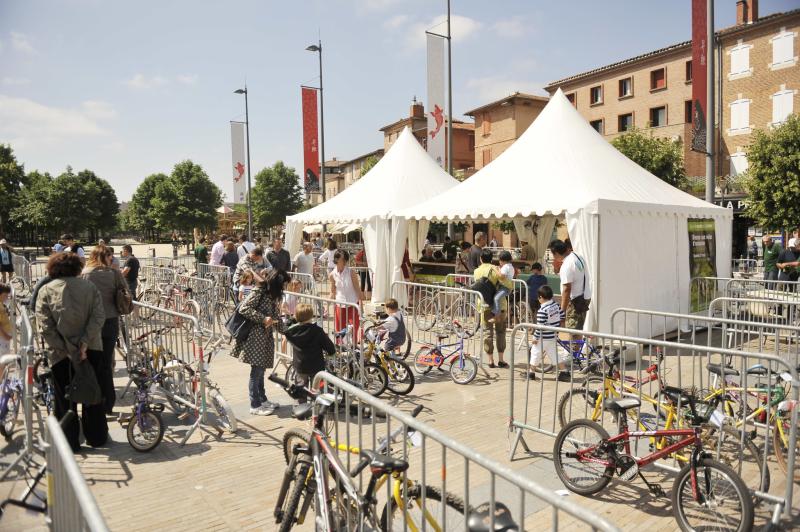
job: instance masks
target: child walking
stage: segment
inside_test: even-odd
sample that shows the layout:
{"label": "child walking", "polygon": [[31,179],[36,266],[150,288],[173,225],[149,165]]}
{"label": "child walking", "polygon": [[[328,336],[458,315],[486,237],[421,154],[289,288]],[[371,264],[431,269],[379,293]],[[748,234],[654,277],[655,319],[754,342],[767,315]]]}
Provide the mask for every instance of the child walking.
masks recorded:
{"label": "child walking", "polygon": [[[301,303],[297,305],[295,313],[296,323],[285,330],[285,335],[292,348],[292,364],[296,374],[295,384],[307,387],[312,381],[316,374],[326,368],[324,352],[331,356],[335,355],[335,347],[332,341],[322,328],[312,322],[314,316],[312,305]],[[303,404],[306,400],[304,396],[298,401]]]}
{"label": "child walking", "polygon": [[[534,331],[531,350],[529,378],[536,381],[535,369],[542,361],[544,356],[548,356],[551,361],[557,352],[559,370],[559,380],[562,380],[562,375],[566,370],[566,363],[569,362],[570,354],[565,350],[557,351],[556,332],[538,329]],[[536,324],[554,327],[558,327],[565,316],[559,305],[553,299],[553,291],[547,284],[539,287],[537,295],[540,305],[536,319]]]}

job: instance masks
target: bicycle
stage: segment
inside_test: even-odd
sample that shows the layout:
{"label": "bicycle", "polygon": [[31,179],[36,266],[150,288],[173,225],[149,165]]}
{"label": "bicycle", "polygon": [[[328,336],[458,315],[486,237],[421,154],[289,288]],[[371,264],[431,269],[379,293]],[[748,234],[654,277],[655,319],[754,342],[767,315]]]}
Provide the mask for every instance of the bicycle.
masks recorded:
{"label": "bicycle", "polygon": [[415,384],[415,380],[410,368],[402,359],[395,355],[395,351],[389,352],[383,349],[378,343],[378,337],[376,330],[383,322],[379,322],[368,327],[364,331],[364,339],[365,343],[364,352],[364,362],[371,362],[374,356],[376,364],[382,368],[387,375],[387,388],[393,393],[400,395],[408,395],[413,389]]}
{"label": "bicycle", "polygon": [[[331,441],[325,430],[325,416],[338,400],[334,395],[298,387],[273,375],[268,378],[281,385],[293,396],[301,394],[313,400],[297,409],[293,414],[297,419],[309,419],[315,402],[319,409],[319,414],[313,418],[313,432],[289,431],[284,437],[284,453],[287,464],[274,513],[280,532],[287,532],[296,524],[303,524],[312,500],[315,505],[317,530],[392,530],[391,524],[403,526],[404,520],[411,530],[421,530],[426,525],[435,530],[442,530],[435,518],[442,513],[441,503],[463,517],[465,513],[464,502],[457,496],[447,493],[443,497],[439,489],[403,479],[409,462],[389,456],[391,443],[404,432],[404,428],[397,429],[373,451],[351,447]],[[358,455],[362,458],[351,472],[347,471],[338,457],[336,448]],[[392,494],[378,517],[375,494],[391,479]],[[353,480],[369,465],[371,476],[364,494],[359,493]],[[413,415],[417,416],[422,407],[418,406]]]}
{"label": "bicycle", "polygon": [[163,375],[159,373],[148,375],[145,371],[135,369],[130,374],[133,381],[136,385],[131,417],[127,419],[120,417],[121,425],[127,420],[127,439],[133,449],[140,452],[149,452],[159,445],[164,435],[164,426],[161,416],[164,408],[163,404],[151,402],[149,391],[152,385],[159,383]]}
{"label": "bicycle", "polygon": [[[478,367],[476,361],[468,354],[464,352],[464,335],[457,332],[462,330],[459,322],[454,320],[453,325],[457,333],[458,342],[447,344],[441,344],[442,340],[449,338],[449,334],[437,334],[437,342],[433,344],[426,344],[415,353],[414,364],[415,371],[422,376],[427,375],[434,367],[441,371],[442,365],[448,361],[450,365],[449,370],[451,378],[455,383],[465,385],[471,382],[476,377]],[[455,348],[448,351],[451,346]]]}
{"label": "bicycle", "polygon": [[[181,289],[175,282],[165,284],[160,288],[151,288],[145,289],[139,300],[140,302],[153,307],[158,307],[195,317],[200,324],[201,315],[200,306],[192,297],[192,293],[191,289]],[[194,324],[192,320],[188,320],[178,317],[174,317],[175,324],[182,327],[187,333],[192,333],[194,329]],[[139,308],[139,316],[146,320],[151,318],[156,313],[154,309],[146,307]],[[179,303],[182,298],[183,302]]]}
{"label": "bicycle", "polygon": [[21,378],[22,374],[21,357],[15,354],[5,354],[0,357],[0,371],[2,371],[2,379],[0,382],[0,433],[7,441],[11,441],[15,429],[21,406],[24,390],[24,384]]}
{"label": "bicycle", "polygon": [[[707,423],[718,402],[703,404],[705,411],[698,413],[695,397],[680,390],[667,387],[665,392],[675,403],[688,405],[691,428],[648,431],[629,431],[626,411],[639,407],[641,403],[637,398],[607,399],[604,407],[618,417],[618,435],[611,437],[599,423],[585,419],[574,420],[562,428],[555,440],[553,451],[556,472],[567,489],[581,495],[592,495],[605,489],[614,475],[624,481],[629,481],[638,475],[654,496],[662,498],[665,494],[660,485],[649,483],[642,474],[641,469],[682,449],[693,447],[689,461],[680,471],[675,479],[670,498],[675,519],[682,530],[697,530],[705,528],[728,529],[744,532],[753,529],[754,505],[747,487],[733,469],[711,458],[711,454],[704,449],[701,424]],[[642,457],[631,456],[630,440],[651,436],[668,438],[674,441],[668,446]]]}
{"label": "bicycle", "polygon": [[[428,331],[433,329],[437,322],[444,322],[445,329],[449,328],[454,321],[462,324],[460,334],[470,338],[477,332],[480,326],[480,317],[478,305],[470,300],[464,293],[458,292],[454,294],[435,294],[427,293],[415,304],[414,321],[419,330]],[[459,282],[455,283],[460,288],[470,288]],[[446,283],[434,283],[435,286],[446,286]]]}
{"label": "bicycle", "polygon": [[47,355],[38,351],[35,355],[35,362],[33,368],[34,382],[34,389],[33,394],[34,398],[40,405],[45,407],[47,414],[50,415],[54,409],[55,391],[52,373]]}

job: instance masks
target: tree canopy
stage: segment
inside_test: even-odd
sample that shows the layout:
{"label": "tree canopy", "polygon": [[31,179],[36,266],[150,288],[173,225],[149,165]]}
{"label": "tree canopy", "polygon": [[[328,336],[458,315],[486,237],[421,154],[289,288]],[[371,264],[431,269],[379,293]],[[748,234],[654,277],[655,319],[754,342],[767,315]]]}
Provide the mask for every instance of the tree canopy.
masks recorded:
{"label": "tree canopy", "polygon": [[757,130],[747,152],[749,164],[745,184],[749,197],[746,213],[757,224],[767,229],[777,230],[797,227],[800,222],[800,117],[792,114],[786,122],[770,131]]}
{"label": "tree canopy", "polygon": [[25,180],[24,166],[17,162],[16,158],[10,145],[0,144],[0,196],[3,200],[0,204],[0,234],[5,234],[11,213],[15,209],[19,203],[18,199],[21,188]]}
{"label": "tree canopy", "polygon": [[153,201],[156,195],[156,190],[158,185],[168,179],[168,175],[161,173],[156,173],[148,176],[139,184],[128,205],[125,215],[125,224],[126,228],[141,232],[144,236],[151,239],[155,239],[157,234],[164,230],[159,224],[153,205]]}
{"label": "tree canopy", "polygon": [[630,159],[667,183],[678,188],[684,188],[687,184],[686,174],[683,157],[683,149],[681,141],[657,137],[634,128],[613,139],[611,144]]}
{"label": "tree canopy", "polygon": [[252,191],[252,202],[254,225],[264,230],[284,223],[286,217],[297,213],[302,209],[304,202],[303,190],[300,186],[298,176],[294,168],[288,167],[281,161],[277,161],[272,167],[262,169],[255,177],[255,184]]}
{"label": "tree canopy", "polygon": [[195,228],[206,230],[213,230],[217,223],[217,216],[216,209],[222,205],[222,194],[220,190],[210,179],[201,166],[189,160],[185,160],[175,165],[171,174],[155,186],[155,195],[152,200],[152,214],[159,227],[166,229],[176,229],[182,232],[189,233]]}

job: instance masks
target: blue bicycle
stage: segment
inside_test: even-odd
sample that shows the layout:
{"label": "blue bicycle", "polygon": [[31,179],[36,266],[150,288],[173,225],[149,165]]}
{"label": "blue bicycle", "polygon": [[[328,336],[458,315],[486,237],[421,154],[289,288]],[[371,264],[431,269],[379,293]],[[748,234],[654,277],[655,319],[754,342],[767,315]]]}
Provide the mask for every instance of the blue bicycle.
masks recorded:
{"label": "blue bicycle", "polygon": [[414,370],[420,375],[427,375],[434,367],[443,372],[442,366],[446,361],[450,365],[449,370],[452,380],[458,384],[468,384],[477,376],[477,363],[470,355],[464,352],[464,338],[463,329],[458,321],[453,320],[453,325],[458,341],[448,344],[443,344],[442,341],[449,338],[450,334],[437,334],[437,344],[425,344],[414,356]]}
{"label": "blue bicycle", "polygon": [[0,433],[4,436],[7,441],[10,441],[14,432],[22,401],[24,390],[23,381],[19,378],[22,374],[21,367],[21,356],[13,354],[7,354],[0,357],[0,371],[2,371],[2,380],[0,383]]}

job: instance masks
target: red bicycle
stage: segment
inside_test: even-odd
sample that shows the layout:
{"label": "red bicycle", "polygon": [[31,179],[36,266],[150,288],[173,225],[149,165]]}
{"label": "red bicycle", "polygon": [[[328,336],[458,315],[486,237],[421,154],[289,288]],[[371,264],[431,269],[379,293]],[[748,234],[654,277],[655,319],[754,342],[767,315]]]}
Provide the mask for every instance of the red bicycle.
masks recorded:
{"label": "red bicycle", "polygon": [[[641,469],[686,447],[693,446],[689,463],[680,470],[674,482],[671,497],[673,513],[679,526],[684,531],[709,529],[747,532],[752,529],[754,517],[753,500],[745,484],[733,469],[711,458],[711,453],[703,449],[701,424],[706,423],[717,406],[714,402],[702,404],[703,412],[698,414],[695,398],[677,388],[666,386],[662,392],[677,404],[689,406],[686,418],[693,426],[683,429],[632,431],[628,429],[626,410],[640,407],[640,401],[633,397],[607,399],[604,403],[605,409],[618,419],[619,434],[611,437],[601,425],[588,419],[574,420],[563,427],[556,438],[553,450],[556,473],[569,490],[582,495],[592,495],[604,489],[615,475],[624,481],[630,481],[638,475],[645,483],[652,494],[657,497],[666,496],[660,485],[648,482],[641,473]],[[642,457],[631,455],[631,439],[650,438],[669,438],[672,443],[662,449]]]}

